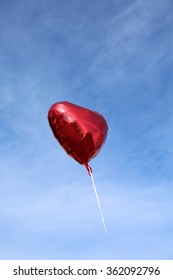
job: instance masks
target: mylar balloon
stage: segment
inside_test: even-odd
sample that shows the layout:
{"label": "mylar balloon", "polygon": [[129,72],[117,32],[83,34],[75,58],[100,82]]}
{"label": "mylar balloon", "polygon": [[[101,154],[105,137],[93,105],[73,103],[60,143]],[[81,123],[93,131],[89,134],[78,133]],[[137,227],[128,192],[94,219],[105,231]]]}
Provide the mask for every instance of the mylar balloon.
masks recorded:
{"label": "mylar balloon", "polygon": [[48,113],[48,117],[49,123],[55,137],[68,154],[81,164],[85,165],[90,175],[91,169],[88,164],[89,161],[98,154],[101,148],[105,141],[107,134],[108,127],[106,121],[102,115],[98,113],[71,103],[66,101],[64,101],[53,104]]}

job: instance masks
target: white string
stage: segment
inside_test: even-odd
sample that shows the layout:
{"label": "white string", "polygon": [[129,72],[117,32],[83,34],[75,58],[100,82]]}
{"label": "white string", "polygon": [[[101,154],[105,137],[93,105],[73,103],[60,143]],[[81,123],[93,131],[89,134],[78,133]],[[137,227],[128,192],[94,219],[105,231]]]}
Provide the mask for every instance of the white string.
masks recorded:
{"label": "white string", "polygon": [[104,219],[103,214],[101,207],[101,206],[97,192],[94,180],[92,173],[91,171],[90,174],[94,190],[96,197],[97,202],[99,209],[101,217],[102,222],[106,236],[107,236],[107,240],[108,238],[108,233]]}

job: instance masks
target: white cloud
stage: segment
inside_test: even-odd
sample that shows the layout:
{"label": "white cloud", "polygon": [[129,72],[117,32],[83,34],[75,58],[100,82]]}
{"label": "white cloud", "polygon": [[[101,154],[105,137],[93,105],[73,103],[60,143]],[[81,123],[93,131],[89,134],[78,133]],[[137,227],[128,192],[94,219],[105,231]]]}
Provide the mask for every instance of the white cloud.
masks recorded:
{"label": "white cloud", "polygon": [[[153,83],[153,79],[157,79],[158,75],[162,69],[173,58],[172,53],[172,41],[170,41],[170,34],[172,34],[172,30],[169,30],[169,25],[172,20],[172,14],[169,9],[169,3],[166,5],[161,5],[162,1],[157,2],[149,1],[142,1],[138,2],[138,6],[136,2],[132,2],[124,11],[107,22],[106,34],[103,38],[98,52],[94,59],[89,71],[100,86],[105,85],[108,89],[112,84],[118,87],[119,83],[127,84],[133,82],[133,84],[137,84],[142,81],[142,82]],[[144,6],[147,6],[146,11],[144,11]],[[99,80],[98,77],[98,72],[99,74]]]}

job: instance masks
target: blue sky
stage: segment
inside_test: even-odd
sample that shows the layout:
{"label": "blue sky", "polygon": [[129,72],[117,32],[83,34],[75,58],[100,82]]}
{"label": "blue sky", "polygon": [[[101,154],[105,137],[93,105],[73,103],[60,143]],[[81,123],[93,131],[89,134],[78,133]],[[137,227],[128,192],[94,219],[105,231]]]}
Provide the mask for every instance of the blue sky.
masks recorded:
{"label": "blue sky", "polygon": [[[113,0],[104,1],[58,0],[29,1],[15,0],[4,1],[0,0],[0,124],[1,128],[0,139],[0,259],[173,259],[173,253],[173,128],[173,81],[172,77],[173,67],[173,4],[171,0]],[[52,104],[62,100],[66,100],[99,112],[106,118],[109,128],[107,140],[99,155],[90,162],[111,241],[111,248],[108,248],[90,178],[85,168],[66,155],[53,136],[47,121],[47,112]]]}

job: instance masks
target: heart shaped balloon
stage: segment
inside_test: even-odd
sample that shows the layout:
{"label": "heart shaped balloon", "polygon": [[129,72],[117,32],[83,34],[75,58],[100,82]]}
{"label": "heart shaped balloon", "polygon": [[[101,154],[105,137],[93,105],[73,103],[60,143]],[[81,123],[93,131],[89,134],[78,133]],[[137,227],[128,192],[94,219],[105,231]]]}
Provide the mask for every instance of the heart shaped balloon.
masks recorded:
{"label": "heart shaped balloon", "polygon": [[94,111],[79,106],[66,101],[62,101],[52,105],[48,113],[48,118],[50,126],[55,137],[67,153],[69,155],[75,159],[78,163],[85,165],[90,175],[91,169],[88,164],[89,161],[98,154],[101,148],[105,141],[107,134],[108,127],[106,121],[102,115]]}

